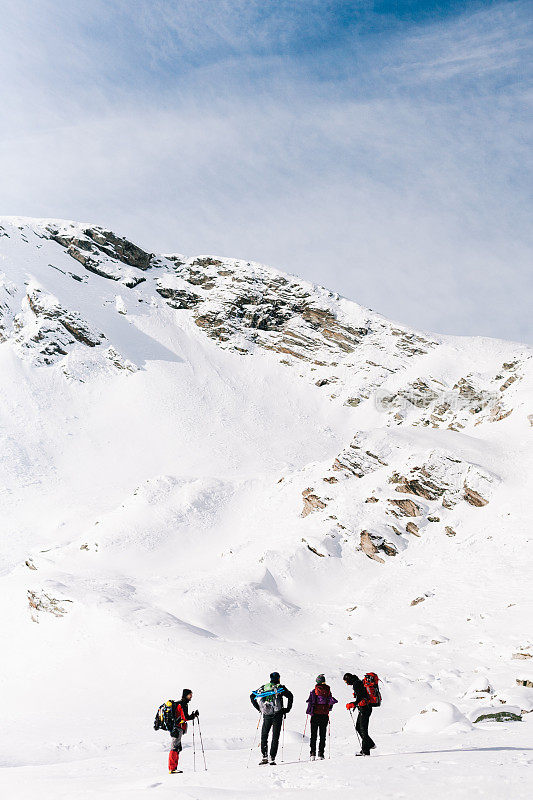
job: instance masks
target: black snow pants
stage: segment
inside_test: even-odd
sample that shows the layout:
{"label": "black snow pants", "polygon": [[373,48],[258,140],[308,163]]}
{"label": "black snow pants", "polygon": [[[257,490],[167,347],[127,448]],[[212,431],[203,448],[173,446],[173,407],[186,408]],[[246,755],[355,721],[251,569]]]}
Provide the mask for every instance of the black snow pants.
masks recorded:
{"label": "black snow pants", "polygon": [[272,729],[272,733],[270,751],[270,756],[273,761],[277,755],[280,734],[284,715],[282,711],[281,711],[268,715],[263,715],[263,721],[261,733],[261,748],[262,756],[266,759],[268,752],[268,735]]}
{"label": "black snow pants", "polygon": [[317,733],[320,733],[319,738],[318,755],[323,757],[325,751],[326,737],[329,718],[329,714],[312,714],[310,722],[311,737],[310,740],[310,754],[315,757],[316,751]]}
{"label": "black snow pants", "polygon": [[375,745],[368,732],[369,719],[372,712],[372,707],[368,706],[365,706],[361,708],[360,707],[356,724],[356,729],[361,738],[361,752],[366,755],[370,755],[370,751]]}

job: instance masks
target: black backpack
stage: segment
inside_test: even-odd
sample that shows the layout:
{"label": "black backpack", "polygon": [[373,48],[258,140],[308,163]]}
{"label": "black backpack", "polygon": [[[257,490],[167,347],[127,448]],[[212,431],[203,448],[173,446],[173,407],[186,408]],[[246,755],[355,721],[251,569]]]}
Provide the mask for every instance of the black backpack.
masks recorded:
{"label": "black backpack", "polygon": [[177,703],[173,700],[169,700],[162,704],[161,704],[156,713],[154,724],[154,730],[158,730],[161,729],[170,732],[174,729],[176,721],[175,716],[175,712]]}

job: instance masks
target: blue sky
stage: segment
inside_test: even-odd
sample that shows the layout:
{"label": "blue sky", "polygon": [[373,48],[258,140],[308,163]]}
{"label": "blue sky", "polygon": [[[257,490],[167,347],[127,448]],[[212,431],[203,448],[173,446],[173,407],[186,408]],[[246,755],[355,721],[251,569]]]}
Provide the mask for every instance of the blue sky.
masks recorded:
{"label": "blue sky", "polygon": [[0,77],[2,92],[0,139],[0,213],[81,219],[112,227],[154,250],[229,255],[262,261],[319,282],[394,319],[429,330],[531,341],[531,164],[527,99],[530,89],[531,15],[526,2],[328,2],[324,0],[41,0],[0,0]]}

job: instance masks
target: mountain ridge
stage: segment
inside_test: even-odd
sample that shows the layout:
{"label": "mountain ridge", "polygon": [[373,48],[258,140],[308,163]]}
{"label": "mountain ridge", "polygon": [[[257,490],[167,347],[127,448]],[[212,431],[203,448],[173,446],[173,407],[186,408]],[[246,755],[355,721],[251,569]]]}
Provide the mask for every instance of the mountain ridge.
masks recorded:
{"label": "mountain ridge", "polygon": [[[345,670],[373,668],[382,676],[385,702],[377,722],[379,735],[392,742],[407,719],[427,703],[450,700],[468,714],[485,703],[517,702],[526,713],[533,709],[531,689],[516,687],[533,647],[527,626],[531,606],[527,570],[530,547],[528,495],[531,489],[532,350],[510,342],[424,334],[388,320],[323,288],[260,265],[227,258],[150,254],[109,230],[74,223],[1,218],[0,225],[0,517],[4,534],[0,544],[0,601],[12,611],[3,623],[3,635],[13,644],[6,656],[5,752],[15,764],[14,742],[20,742],[18,699],[26,681],[35,686],[35,712],[47,720],[48,741],[32,736],[32,763],[47,764],[117,750],[119,742],[150,749],[146,727],[163,695],[174,696],[176,680],[197,687],[201,706],[208,708],[213,740],[235,748],[229,729],[249,748],[243,700],[272,668],[278,668],[299,697],[318,672],[329,669],[337,693]],[[81,739],[76,719],[56,711],[81,700],[87,709],[86,734]],[[213,674],[236,675],[225,697],[210,695]],[[133,698],[122,722],[110,715],[115,696]],[[492,690],[471,698],[466,691],[478,675],[486,676]],[[339,736],[348,738],[350,729],[339,720]]]}

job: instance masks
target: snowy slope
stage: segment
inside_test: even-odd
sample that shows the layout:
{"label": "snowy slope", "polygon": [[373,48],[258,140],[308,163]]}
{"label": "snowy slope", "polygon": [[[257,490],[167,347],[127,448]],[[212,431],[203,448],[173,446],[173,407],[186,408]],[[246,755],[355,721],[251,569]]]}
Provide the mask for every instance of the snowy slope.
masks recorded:
{"label": "snowy slope", "polygon": [[[532,493],[533,376],[531,350],[513,343],[434,336],[410,330],[319,287],[267,267],[226,258],[155,255],[104,229],[59,220],[0,219],[0,520],[0,589],[3,606],[4,686],[0,784],[15,797],[85,797],[142,797],[175,793],[165,767],[165,735],[150,730],[156,705],[191,685],[200,709],[211,771],[181,776],[185,797],[350,796],[362,774],[368,797],[439,796],[499,796],[502,785],[513,782],[513,797],[529,797],[533,714],[525,713],[522,722],[474,722],[481,708],[510,704],[525,712],[533,710],[533,689],[517,684],[533,672],[529,498]],[[383,681],[384,706],[371,719],[382,758],[354,763],[352,722],[340,703],[332,720],[332,761],[324,765],[289,763],[265,777],[245,769],[257,722],[247,695],[276,668],[296,695],[295,711],[287,720],[285,761],[297,762],[305,717],[304,700],[317,672],[325,670],[339,701],[348,701],[343,672],[376,670]]]}

